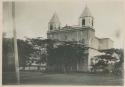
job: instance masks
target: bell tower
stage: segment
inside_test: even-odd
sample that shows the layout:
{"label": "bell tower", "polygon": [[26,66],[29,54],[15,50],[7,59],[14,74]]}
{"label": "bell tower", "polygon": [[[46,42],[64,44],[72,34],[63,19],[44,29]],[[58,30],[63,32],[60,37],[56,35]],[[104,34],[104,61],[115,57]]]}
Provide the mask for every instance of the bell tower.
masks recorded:
{"label": "bell tower", "polygon": [[56,30],[60,29],[60,24],[61,24],[58,17],[56,13],[54,13],[51,19],[48,24],[48,27],[49,31]]}
{"label": "bell tower", "polygon": [[91,27],[92,28],[93,27],[93,23],[94,19],[93,16],[92,16],[90,11],[88,7],[87,8],[87,4],[84,10],[79,18],[79,23],[80,27]]}

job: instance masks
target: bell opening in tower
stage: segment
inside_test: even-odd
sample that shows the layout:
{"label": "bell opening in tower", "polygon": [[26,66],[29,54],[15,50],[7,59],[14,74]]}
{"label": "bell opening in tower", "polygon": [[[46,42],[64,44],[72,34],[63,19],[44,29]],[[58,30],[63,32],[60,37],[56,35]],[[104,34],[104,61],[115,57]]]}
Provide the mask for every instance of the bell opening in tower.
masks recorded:
{"label": "bell opening in tower", "polygon": [[83,19],[82,22],[82,26],[86,25],[85,24],[85,19]]}

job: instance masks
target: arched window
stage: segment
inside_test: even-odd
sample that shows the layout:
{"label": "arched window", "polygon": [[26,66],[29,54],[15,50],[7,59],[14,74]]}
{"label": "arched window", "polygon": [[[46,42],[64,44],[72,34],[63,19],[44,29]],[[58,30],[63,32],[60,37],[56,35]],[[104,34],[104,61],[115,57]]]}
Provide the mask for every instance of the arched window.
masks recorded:
{"label": "arched window", "polygon": [[85,19],[82,20],[82,25],[85,25]]}
{"label": "arched window", "polygon": [[85,40],[83,38],[81,42],[84,44],[85,44]]}
{"label": "arched window", "polygon": [[51,26],[50,24],[50,30],[54,29],[53,28],[52,24]]}
{"label": "arched window", "polygon": [[92,27],[93,25],[93,19],[92,21]]}

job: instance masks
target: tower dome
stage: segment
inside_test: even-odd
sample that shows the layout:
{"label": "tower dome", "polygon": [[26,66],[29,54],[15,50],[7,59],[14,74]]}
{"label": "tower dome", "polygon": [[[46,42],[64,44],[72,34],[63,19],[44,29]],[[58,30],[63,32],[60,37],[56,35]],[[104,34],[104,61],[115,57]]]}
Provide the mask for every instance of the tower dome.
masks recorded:
{"label": "tower dome", "polygon": [[49,22],[48,27],[49,25],[49,30],[56,30],[60,29],[60,24],[61,24],[58,17],[56,13],[55,12]]}
{"label": "tower dome", "polygon": [[84,10],[80,16],[79,19],[79,24],[82,28],[84,26],[87,27],[93,27],[93,22],[94,18],[91,13],[88,7],[87,8],[87,4]]}
{"label": "tower dome", "polygon": [[80,17],[82,18],[83,17],[92,17],[92,15],[88,7],[86,6]]}
{"label": "tower dome", "polygon": [[49,22],[50,23],[60,23],[59,19],[56,13],[55,12]]}

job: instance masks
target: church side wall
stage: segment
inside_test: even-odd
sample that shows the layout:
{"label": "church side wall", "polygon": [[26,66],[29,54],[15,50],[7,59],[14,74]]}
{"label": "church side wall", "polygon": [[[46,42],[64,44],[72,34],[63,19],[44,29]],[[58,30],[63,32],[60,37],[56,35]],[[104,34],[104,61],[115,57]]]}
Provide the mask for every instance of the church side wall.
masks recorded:
{"label": "church side wall", "polygon": [[88,56],[88,71],[90,71],[91,67],[91,60],[93,57],[101,54],[98,50],[91,48],[89,48],[88,51],[89,55]]}
{"label": "church side wall", "polygon": [[113,41],[109,39],[108,43],[108,47],[111,48],[113,48]]}
{"label": "church side wall", "polygon": [[99,49],[99,44],[100,44],[98,39],[95,37],[92,39],[91,38],[90,47],[91,47],[95,49]]}
{"label": "church side wall", "polygon": [[103,38],[105,39],[101,39],[99,40],[100,44],[100,49],[108,49],[113,48],[113,41],[108,38]]}

